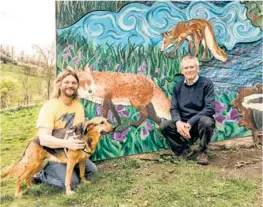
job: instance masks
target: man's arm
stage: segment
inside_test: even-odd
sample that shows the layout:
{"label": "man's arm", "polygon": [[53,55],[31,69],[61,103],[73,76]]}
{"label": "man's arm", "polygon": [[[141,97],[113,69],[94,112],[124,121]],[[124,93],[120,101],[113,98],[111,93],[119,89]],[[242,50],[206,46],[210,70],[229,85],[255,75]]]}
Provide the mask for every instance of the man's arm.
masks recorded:
{"label": "man's arm", "polygon": [[212,82],[207,85],[208,86],[204,89],[205,97],[205,107],[198,113],[187,121],[187,123],[188,123],[192,126],[198,122],[202,115],[203,116],[213,116],[215,113],[215,100],[214,87]]}
{"label": "man's arm", "polygon": [[172,119],[172,122],[173,120],[176,124],[176,122],[181,120],[179,109],[178,102],[178,94],[176,89],[176,85],[173,90],[173,93],[172,98],[170,111]]}
{"label": "man's arm", "polygon": [[45,146],[51,148],[67,148],[73,150],[75,150],[84,149],[85,145],[85,142],[81,140],[75,139],[74,138],[76,137],[72,137],[66,140],[64,139],[59,139],[53,136],[52,135],[52,129],[41,127],[39,127],[38,130],[38,134],[41,146]]}

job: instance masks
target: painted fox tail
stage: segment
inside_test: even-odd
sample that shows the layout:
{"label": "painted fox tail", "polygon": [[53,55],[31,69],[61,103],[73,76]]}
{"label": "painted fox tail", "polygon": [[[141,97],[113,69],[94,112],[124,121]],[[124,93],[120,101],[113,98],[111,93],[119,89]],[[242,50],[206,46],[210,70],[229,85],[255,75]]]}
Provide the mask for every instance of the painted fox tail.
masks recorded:
{"label": "painted fox tail", "polygon": [[205,40],[209,49],[211,50],[211,52],[215,58],[223,62],[225,62],[227,59],[227,55],[225,51],[224,51],[217,45],[214,33],[214,31],[211,25],[207,25],[205,28],[205,35],[204,33]]}
{"label": "painted fox tail", "polygon": [[170,110],[171,102],[164,93],[159,87],[155,87],[155,90],[154,95],[152,99],[152,103],[156,112],[156,115],[161,118],[165,118],[166,119],[171,120]]}

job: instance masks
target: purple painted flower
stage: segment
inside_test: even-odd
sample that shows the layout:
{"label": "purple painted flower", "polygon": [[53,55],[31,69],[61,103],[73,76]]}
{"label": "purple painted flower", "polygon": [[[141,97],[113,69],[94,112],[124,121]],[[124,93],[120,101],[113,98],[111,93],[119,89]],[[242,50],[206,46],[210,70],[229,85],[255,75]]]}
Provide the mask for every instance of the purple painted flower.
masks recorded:
{"label": "purple painted flower", "polygon": [[112,138],[112,140],[121,141],[125,139],[127,134],[128,134],[131,129],[129,128],[131,127],[128,128],[121,132],[114,132]]}
{"label": "purple painted flower", "polygon": [[110,61],[108,65],[110,66],[108,67],[111,67],[113,66],[113,63],[111,62]]}
{"label": "purple painted flower", "polygon": [[96,52],[93,52],[92,55],[92,57],[96,56]]}
{"label": "purple painted flower", "polygon": [[101,64],[102,62],[102,60],[100,56],[97,61],[98,64]]}
{"label": "purple painted flower", "polygon": [[156,71],[157,74],[159,75],[161,71],[160,68],[157,68]]}
{"label": "purple painted flower", "polygon": [[168,68],[164,63],[163,68],[164,70],[168,70]]}
{"label": "purple painted flower", "polygon": [[76,66],[77,65],[81,62],[80,61],[84,59],[84,56],[76,56],[73,58],[73,62]]}
{"label": "purple painted flower", "polygon": [[216,100],[215,103],[215,112],[219,114],[224,112],[226,109],[226,105],[225,104],[220,102]]}
{"label": "purple painted flower", "polygon": [[[130,116],[130,112],[128,111],[126,111],[125,107],[122,106],[122,105],[119,105],[115,106],[119,116],[124,117],[128,117]],[[103,111],[103,109],[102,105],[99,105],[96,109],[96,114],[97,116],[101,116]],[[109,110],[107,119],[113,121],[117,121],[115,117],[113,115],[111,111],[112,110]]]}
{"label": "purple painted flower", "polygon": [[80,61],[79,57],[77,56],[76,55],[73,59],[73,63],[76,65],[78,65]]}
{"label": "purple painted flower", "polygon": [[147,68],[147,65],[145,61],[144,61],[140,67],[139,65],[138,72],[141,73],[145,73]]}
{"label": "purple painted flower", "polygon": [[63,54],[62,56],[64,61],[68,61],[68,57],[69,57],[67,54]]}
{"label": "purple painted flower", "polygon": [[106,71],[108,67],[106,66],[108,65],[104,65],[103,70],[104,71]]}
{"label": "purple painted flower", "polygon": [[217,123],[222,124],[225,122],[226,118],[227,117],[221,114],[217,114],[216,116],[215,114],[215,119]]}
{"label": "purple painted flower", "polygon": [[95,69],[95,67],[93,63],[92,65],[89,66],[91,67],[89,67],[91,71],[94,71]]}
{"label": "purple painted flower", "polygon": [[232,109],[230,112],[229,119],[230,121],[239,122],[241,119],[241,117],[237,109]]}
{"label": "purple painted flower", "polygon": [[116,65],[114,70],[118,71],[120,68],[120,64],[118,64]]}
{"label": "purple painted flower", "polygon": [[102,115],[102,111],[103,109],[101,105],[99,105],[96,109],[96,114],[97,116],[101,116]]}
{"label": "purple painted flower", "polygon": [[148,136],[149,134],[149,130],[150,132],[153,128],[152,125],[148,122],[146,121],[142,127],[142,129],[140,135],[143,139],[144,138]]}
{"label": "purple painted flower", "polygon": [[116,108],[116,109],[121,116],[125,117],[129,117],[130,116],[130,112],[128,111],[126,111],[125,107],[121,105],[117,105]]}

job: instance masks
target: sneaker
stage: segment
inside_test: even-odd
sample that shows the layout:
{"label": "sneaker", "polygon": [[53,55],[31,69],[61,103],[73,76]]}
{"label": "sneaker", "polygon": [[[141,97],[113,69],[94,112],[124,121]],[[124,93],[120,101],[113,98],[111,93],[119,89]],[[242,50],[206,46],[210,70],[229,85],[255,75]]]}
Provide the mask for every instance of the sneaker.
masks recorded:
{"label": "sneaker", "polygon": [[197,159],[197,164],[204,165],[208,165],[209,164],[208,160],[208,156],[205,152],[201,152],[198,156]]}
{"label": "sneaker", "polygon": [[36,174],[32,177],[31,178],[30,180],[31,184],[37,184],[35,185],[42,183],[42,180],[40,178],[40,172]]}

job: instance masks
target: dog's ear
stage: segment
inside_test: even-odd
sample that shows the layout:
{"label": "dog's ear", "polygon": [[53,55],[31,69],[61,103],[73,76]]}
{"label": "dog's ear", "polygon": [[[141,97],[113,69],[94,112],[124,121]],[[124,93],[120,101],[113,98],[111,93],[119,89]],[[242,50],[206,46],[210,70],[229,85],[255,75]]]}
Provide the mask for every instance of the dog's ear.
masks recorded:
{"label": "dog's ear", "polygon": [[88,131],[92,129],[95,125],[95,124],[89,121],[86,121],[83,125],[83,129],[82,127],[83,131],[83,134],[87,134]]}

